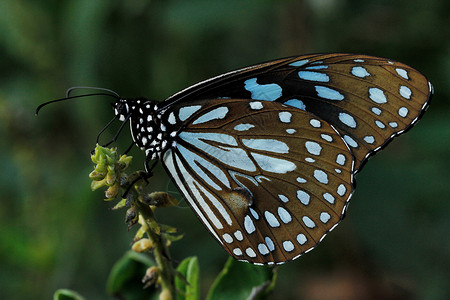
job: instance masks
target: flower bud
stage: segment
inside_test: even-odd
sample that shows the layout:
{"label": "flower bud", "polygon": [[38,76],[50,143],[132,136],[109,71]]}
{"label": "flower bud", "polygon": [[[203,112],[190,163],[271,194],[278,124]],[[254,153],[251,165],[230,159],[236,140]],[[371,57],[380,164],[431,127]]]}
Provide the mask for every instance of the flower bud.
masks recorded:
{"label": "flower bud", "polygon": [[120,191],[120,186],[118,182],[116,182],[116,183],[108,188],[105,192],[105,194],[106,198],[111,199],[115,198],[119,193]]}
{"label": "flower bud", "polygon": [[172,296],[170,290],[166,288],[162,290],[159,296],[159,300],[172,300]]}
{"label": "flower bud", "polygon": [[99,172],[96,170],[92,171],[89,175],[89,178],[92,180],[98,181],[103,179],[103,177],[104,179],[106,174],[101,172]]}
{"label": "flower bud", "polygon": [[148,287],[155,283],[159,276],[160,270],[158,267],[154,266],[147,268],[145,275],[142,280],[142,281],[144,284],[144,288]]}
{"label": "flower bud", "polygon": [[96,181],[92,181],[91,184],[91,190],[95,191],[96,190],[99,188],[104,186],[105,184],[106,186],[106,179],[102,179],[104,180]]}
{"label": "flower bud", "polygon": [[141,201],[149,205],[153,205],[157,207],[168,207],[177,206],[178,204],[178,200],[167,193],[163,192],[153,192],[142,197]]}
{"label": "flower bud", "polygon": [[138,219],[138,214],[135,207],[132,207],[127,210],[125,221],[128,225],[130,227],[135,224],[137,223]]}
{"label": "flower bud", "polygon": [[153,243],[147,238],[143,238],[136,242],[132,245],[132,250],[140,253],[150,251],[153,247]]}
{"label": "flower bud", "polygon": [[106,180],[106,184],[109,186],[113,185],[117,178],[117,177],[114,171],[108,171],[108,172],[105,178]]}

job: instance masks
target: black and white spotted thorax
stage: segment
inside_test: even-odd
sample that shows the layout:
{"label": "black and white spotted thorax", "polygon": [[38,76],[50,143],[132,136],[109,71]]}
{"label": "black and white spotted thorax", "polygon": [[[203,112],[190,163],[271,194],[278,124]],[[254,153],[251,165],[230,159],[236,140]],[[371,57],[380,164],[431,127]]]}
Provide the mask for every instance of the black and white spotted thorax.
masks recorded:
{"label": "black and white spotted thorax", "polygon": [[143,98],[135,99],[121,99],[114,103],[113,107],[115,115],[123,122],[130,121],[130,128],[132,137],[135,144],[140,148],[145,151],[147,157],[151,159],[156,159],[161,158],[161,154],[170,147],[175,146],[174,138],[177,136],[177,125],[173,122],[170,124],[165,110],[161,110],[158,106],[157,102]]}

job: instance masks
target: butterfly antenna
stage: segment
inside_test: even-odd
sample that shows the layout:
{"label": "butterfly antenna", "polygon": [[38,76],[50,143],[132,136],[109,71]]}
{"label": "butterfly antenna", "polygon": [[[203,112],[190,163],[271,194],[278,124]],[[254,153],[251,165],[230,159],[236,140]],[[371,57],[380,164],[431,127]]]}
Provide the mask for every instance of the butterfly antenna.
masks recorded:
{"label": "butterfly antenna", "polygon": [[66,93],[66,97],[70,97],[70,93],[75,90],[80,89],[85,89],[98,90],[102,91],[107,92],[113,95],[118,99],[120,99],[121,98],[119,94],[114,91],[110,89],[98,87],[84,86],[75,86],[77,87],[72,87],[67,90]]}
{"label": "butterfly antenna", "polygon": [[[39,111],[45,106],[49,104],[57,102],[70,100],[72,99],[84,97],[99,96],[109,96],[114,98],[117,100],[121,99],[120,98],[120,96],[116,94],[106,93],[94,93],[92,94],[87,94],[72,96],[67,96],[63,98],[52,100],[44,103],[38,106],[36,110],[35,114],[38,115]],[[68,95],[70,93],[69,91]]]}

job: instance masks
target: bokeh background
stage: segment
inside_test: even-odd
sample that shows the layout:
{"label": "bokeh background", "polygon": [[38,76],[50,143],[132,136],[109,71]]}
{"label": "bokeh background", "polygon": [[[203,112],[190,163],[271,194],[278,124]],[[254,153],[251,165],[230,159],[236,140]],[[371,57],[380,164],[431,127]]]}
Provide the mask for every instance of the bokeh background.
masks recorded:
{"label": "bokeh background", "polygon": [[[128,231],[124,221],[124,211],[110,211],[111,203],[104,202],[102,191],[91,192],[88,175],[92,167],[90,156],[98,132],[112,117],[111,98],[85,98],[46,107],[37,118],[33,112],[39,103],[64,96],[66,88],[85,85],[110,88],[124,96],[143,96],[162,100],[182,88],[212,76],[255,63],[296,54],[345,51],[391,58],[413,66],[428,76],[435,88],[433,103],[417,126],[407,134],[398,138],[383,151],[371,159],[357,178],[358,186],[345,220],[317,249],[295,261],[280,267],[273,299],[449,299],[450,258],[449,219],[450,139],[449,107],[450,37],[449,2],[444,0],[372,1],[364,0],[254,1],[148,1],[144,0],[118,1],[0,0],[0,299],[49,299],[57,288],[73,288],[90,299],[106,299],[105,282],[112,265],[129,248],[135,229]],[[202,285],[205,292],[226,261],[227,255],[203,227],[184,201],[179,207],[159,210],[160,222],[177,226],[186,237],[172,246],[174,260],[181,261],[185,256],[198,255],[201,267]],[[181,198],[161,167],[151,182],[152,189],[168,191]],[[131,141],[129,131],[125,131],[116,144],[123,152]],[[144,153],[134,148],[134,167],[141,169]],[[115,132],[116,127],[103,136],[106,142]]]}

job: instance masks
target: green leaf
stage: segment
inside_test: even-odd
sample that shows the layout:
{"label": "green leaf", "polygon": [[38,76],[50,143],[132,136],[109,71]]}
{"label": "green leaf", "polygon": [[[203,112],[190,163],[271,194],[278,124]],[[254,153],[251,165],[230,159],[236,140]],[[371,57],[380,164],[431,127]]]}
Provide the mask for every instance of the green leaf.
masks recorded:
{"label": "green leaf", "polygon": [[115,296],[119,298],[130,299],[141,299],[145,298],[149,299],[153,298],[157,299],[156,295],[156,290],[152,287],[145,289],[143,289],[142,279],[147,269],[148,268],[155,265],[154,261],[147,256],[143,254],[132,251],[127,251],[114,265],[109,275],[107,282],[107,293]]}
{"label": "green leaf", "polygon": [[199,266],[197,257],[190,257],[183,260],[178,267],[176,271],[180,274],[175,278],[175,284],[178,294],[177,299],[182,300],[195,300],[200,299],[199,276]]}
{"label": "green leaf", "polygon": [[212,286],[207,296],[206,300],[233,299],[262,299],[272,290],[275,284],[277,273],[275,268],[266,266],[258,266],[243,262],[239,262],[230,257],[226,263],[224,268],[218,276]]}
{"label": "green leaf", "polygon": [[66,289],[58,289],[54,294],[53,299],[56,300],[83,300],[86,299],[76,292],[72,290]]}

